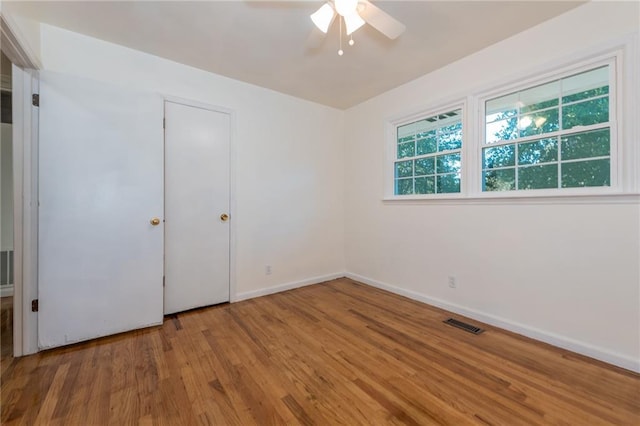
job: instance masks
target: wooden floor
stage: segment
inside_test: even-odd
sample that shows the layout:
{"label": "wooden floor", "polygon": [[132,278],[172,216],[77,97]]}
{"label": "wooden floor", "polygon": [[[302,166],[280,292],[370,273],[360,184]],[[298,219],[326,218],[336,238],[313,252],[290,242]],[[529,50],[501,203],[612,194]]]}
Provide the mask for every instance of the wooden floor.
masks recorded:
{"label": "wooden floor", "polygon": [[13,354],[13,297],[11,296],[0,298],[0,362],[2,362]]}
{"label": "wooden floor", "polygon": [[483,334],[473,335],[442,323],[450,315],[438,309],[344,279],[233,304],[193,311],[166,318],[161,327],[128,333],[18,359],[2,360],[1,424],[92,425],[160,424],[165,425],[245,425],[300,424],[308,425],[469,424],[518,425],[524,424],[611,425],[640,425],[640,376],[587,358],[490,327]]}

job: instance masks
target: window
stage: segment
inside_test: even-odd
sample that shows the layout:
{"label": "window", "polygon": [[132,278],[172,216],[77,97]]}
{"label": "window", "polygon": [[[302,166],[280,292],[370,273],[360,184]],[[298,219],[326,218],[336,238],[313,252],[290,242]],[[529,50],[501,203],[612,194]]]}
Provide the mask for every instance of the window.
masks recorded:
{"label": "window", "polygon": [[548,197],[601,197],[602,201],[610,200],[612,196],[640,195],[640,147],[635,144],[638,139],[637,119],[633,114],[640,106],[640,101],[632,94],[640,63],[636,64],[636,48],[630,40],[607,52],[591,53],[589,58],[549,70],[539,69],[535,76],[515,78],[509,83],[502,83],[490,90],[477,90],[462,98],[443,100],[439,107],[425,109],[424,113],[393,117],[386,124],[387,147],[384,197],[388,200],[465,199],[521,199],[533,197],[543,200]]}
{"label": "window", "polygon": [[459,193],[461,189],[461,152],[463,140],[462,123],[462,109],[460,108],[396,126],[394,173],[394,195],[401,195],[452,193]]}
{"label": "window", "polygon": [[611,64],[607,64],[505,95],[484,101],[484,140],[481,147],[482,191],[502,191],[591,187],[611,187],[612,118],[611,113]]}

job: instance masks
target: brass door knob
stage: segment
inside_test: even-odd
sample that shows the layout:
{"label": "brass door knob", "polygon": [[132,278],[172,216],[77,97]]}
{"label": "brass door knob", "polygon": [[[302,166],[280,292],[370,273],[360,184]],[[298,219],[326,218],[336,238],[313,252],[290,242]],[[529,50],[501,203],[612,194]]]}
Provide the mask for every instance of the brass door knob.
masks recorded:
{"label": "brass door knob", "polygon": [[156,226],[160,224],[160,219],[158,218],[152,218],[150,221],[150,223],[154,226]]}
{"label": "brass door knob", "polygon": [[227,213],[222,213],[224,214],[221,214],[220,219],[224,222],[228,220],[229,219],[229,215],[225,214]]}

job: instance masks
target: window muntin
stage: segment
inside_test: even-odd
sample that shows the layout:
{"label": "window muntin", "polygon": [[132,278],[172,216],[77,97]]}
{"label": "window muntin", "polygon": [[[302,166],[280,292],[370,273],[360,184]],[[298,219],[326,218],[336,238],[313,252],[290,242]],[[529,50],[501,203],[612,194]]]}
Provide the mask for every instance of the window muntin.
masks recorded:
{"label": "window muntin", "polygon": [[462,131],[462,109],[456,109],[406,124],[399,125],[396,129],[396,158],[394,162],[394,195],[400,195],[451,193],[460,193],[461,152],[463,140]]}
{"label": "window muntin", "polygon": [[611,138],[609,82],[610,64],[486,101],[485,106],[485,140],[481,148],[482,168],[482,191],[500,191],[589,187],[607,187],[611,185]]}

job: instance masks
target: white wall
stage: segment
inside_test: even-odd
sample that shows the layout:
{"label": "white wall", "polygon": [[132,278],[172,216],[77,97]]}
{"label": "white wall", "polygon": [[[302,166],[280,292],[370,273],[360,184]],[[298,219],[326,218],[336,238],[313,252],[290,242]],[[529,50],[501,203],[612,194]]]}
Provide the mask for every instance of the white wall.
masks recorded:
{"label": "white wall", "polygon": [[[203,71],[147,54],[43,24],[41,28],[41,54],[44,69],[188,99],[232,109],[236,115],[232,144],[235,149],[235,185],[236,213],[232,218],[236,228],[236,284],[239,298],[245,298],[312,281],[343,275],[344,268],[343,216],[343,112]],[[272,274],[267,276],[264,269],[267,264],[272,266]]]}
{"label": "white wall", "polygon": [[[638,31],[638,3],[595,2],[583,6],[348,110],[345,117],[346,256],[347,268],[352,277],[540,339],[635,370],[640,370],[640,209],[637,198],[599,203],[573,204],[560,201],[550,204],[523,202],[436,204],[422,203],[406,204],[382,203],[384,184],[384,122],[392,117],[418,111],[455,95],[467,95],[542,66],[601,46],[615,39]],[[458,288],[452,289],[447,286],[447,276],[457,276]],[[628,95],[637,97],[638,89],[637,85],[628,89]],[[628,119],[637,123],[637,116]]]}

